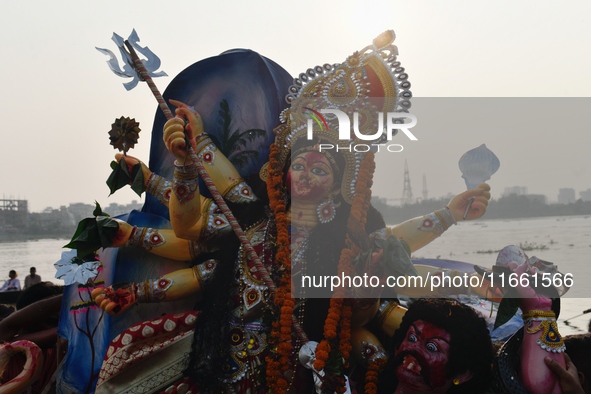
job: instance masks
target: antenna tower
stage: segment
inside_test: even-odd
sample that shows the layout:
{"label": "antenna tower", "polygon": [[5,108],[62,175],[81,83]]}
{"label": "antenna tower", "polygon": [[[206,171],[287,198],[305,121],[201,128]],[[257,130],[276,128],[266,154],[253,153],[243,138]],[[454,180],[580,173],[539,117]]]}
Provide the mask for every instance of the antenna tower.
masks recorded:
{"label": "antenna tower", "polygon": [[408,204],[412,204],[414,200],[413,197],[410,179],[407,161],[405,160],[404,182],[403,193],[403,194],[401,199],[402,205]]}
{"label": "antenna tower", "polygon": [[423,186],[422,193],[423,201],[427,200],[428,198],[428,192],[427,187],[426,176],[427,175],[423,174]]}

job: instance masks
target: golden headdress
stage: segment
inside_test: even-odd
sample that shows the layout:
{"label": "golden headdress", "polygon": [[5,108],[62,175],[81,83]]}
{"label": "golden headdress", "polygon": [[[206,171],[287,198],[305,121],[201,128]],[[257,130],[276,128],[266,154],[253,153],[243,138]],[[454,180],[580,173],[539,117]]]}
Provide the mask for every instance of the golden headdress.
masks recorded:
{"label": "golden headdress", "polygon": [[[282,124],[275,129],[276,143],[280,150],[279,163],[284,166],[289,155],[298,151],[300,147],[323,143],[332,144],[339,153],[343,156],[345,163],[341,191],[344,200],[351,204],[355,191],[356,177],[364,152],[352,149],[351,144],[368,142],[350,134],[348,139],[339,139],[338,118],[330,114],[322,115],[318,110],[325,109],[340,110],[356,123],[361,134],[376,134],[379,117],[388,112],[408,112],[412,95],[407,74],[397,59],[398,51],[396,46],[392,44],[395,38],[394,31],[389,30],[375,38],[372,44],[349,56],[343,64],[317,66],[301,73],[289,90],[286,100],[291,106],[280,115]],[[313,140],[308,140],[308,129],[310,123],[313,129]],[[385,135],[380,134],[380,138],[375,139],[372,144],[383,142]]]}

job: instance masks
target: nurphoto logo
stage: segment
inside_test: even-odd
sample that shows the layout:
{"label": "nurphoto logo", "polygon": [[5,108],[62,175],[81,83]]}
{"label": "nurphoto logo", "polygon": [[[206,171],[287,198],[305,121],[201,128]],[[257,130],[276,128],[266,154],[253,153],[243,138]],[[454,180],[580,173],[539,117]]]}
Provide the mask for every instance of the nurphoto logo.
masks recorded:
{"label": "nurphoto logo", "polygon": [[389,152],[402,152],[404,148],[401,144],[385,144],[385,142],[390,142],[398,130],[403,133],[412,141],[418,140],[409,129],[415,126],[417,122],[416,116],[409,113],[399,112],[379,112],[377,117],[378,121],[377,131],[372,134],[362,133],[359,128],[359,112],[353,112],[353,122],[346,113],[337,109],[322,109],[318,111],[305,107],[308,111],[307,128],[307,139],[312,141],[314,124],[315,123],[322,129],[328,129],[328,123],[323,114],[330,114],[336,116],[338,123],[339,140],[347,141],[351,141],[351,124],[353,125],[352,130],[356,139],[363,141],[368,141],[368,143],[357,143],[353,142],[347,146],[340,146],[336,144],[323,143],[319,145],[319,151],[330,150],[356,152],[367,152],[371,150],[379,152],[380,148]]}

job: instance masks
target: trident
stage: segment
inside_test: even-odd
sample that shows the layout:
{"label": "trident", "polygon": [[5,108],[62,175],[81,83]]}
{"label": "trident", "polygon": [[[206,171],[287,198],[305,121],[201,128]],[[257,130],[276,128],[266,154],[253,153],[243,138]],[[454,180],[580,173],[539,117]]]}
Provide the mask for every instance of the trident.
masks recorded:
{"label": "trident", "polygon": [[[142,47],[138,44],[140,40],[134,28],[127,41],[114,32],[112,39],[119,49],[124,63],[123,69],[120,68],[116,56],[109,50],[96,47],[98,51],[111,57],[107,62],[109,67],[116,75],[126,78],[133,78],[132,81],[123,84],[127,90],[133,89],[141,81],[146,82],[151,90],[166,118],[170,119],[175,118],[173,114],[153,81],[152,77],[167,76],[163,71],[155,72],[160,66],[160,59],[147,47]],[[255,267],[262,277],[270,291],[275,293],[276,287],[269,274],[231,211],[226,204],[222,196],[198,158],[194,150],[190,144],[186,144],[188,149],[188,155],[197,166],[199,174],[211,193],[216,203],[227,219],[244,248],[249,259],[254,263]],[[143,62],[138,56],[137,51],[147,57]]]}

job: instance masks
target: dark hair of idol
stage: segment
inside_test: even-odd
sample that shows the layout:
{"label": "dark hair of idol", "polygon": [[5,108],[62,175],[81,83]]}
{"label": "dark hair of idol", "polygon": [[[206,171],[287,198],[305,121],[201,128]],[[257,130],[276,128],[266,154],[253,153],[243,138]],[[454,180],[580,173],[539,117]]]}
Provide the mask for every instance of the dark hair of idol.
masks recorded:
{"label": "dark hair of idol", "polygon": [[[225,234],[224,239],[219,244],[223,246],[216,252],[203,254],[198,257],[197,264],[213,258],[218,262],[215,268],[213,275],[209,280],[204,291],[202,300],[197,303],[195,309],[199,311],[191,349],[188,367],[185,371],[186,375],[191,377],[203,393],[216,393],[221,392],[222,377],[227,376],[224,372],[231,356],[229,342],[227,336],[230,329],[231,312],[233,308],[231,301],[232,290],[236,276],[240,243],[233,231]],[[264,217],[266,203],[262,200],[244,204],[235,204],[225,201],[243,229],[254,224]]]}
{"label": "dark hair of idol", "polygon": [[[394,335],[392,355],[405,339],[409,328],[413,322],[420,320],[430,323],[447,331],[450,335],[450,351],[446,374],[449,379],[470,370],[472,375],[471,379],[459,385],[452,385],[447,392],[455,394],[462,393],[471,394],[484,393],[490,386],[492,375],[493,349],[486,321],[470,307],[454,300],[442,298],[436,299],[418,299],[412,302],[404,316],[401,325]],[[394,357],[390,357],[390,361],[386,365],[380,375],[380,393],[390,393],[394,391],[396,384]]]}

